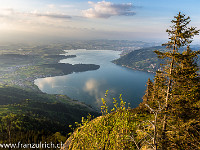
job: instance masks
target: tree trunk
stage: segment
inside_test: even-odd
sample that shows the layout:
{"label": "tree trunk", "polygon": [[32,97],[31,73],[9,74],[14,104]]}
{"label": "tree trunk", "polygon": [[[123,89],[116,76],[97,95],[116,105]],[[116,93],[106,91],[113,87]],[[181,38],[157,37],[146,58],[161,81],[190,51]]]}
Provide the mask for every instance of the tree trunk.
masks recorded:
{"label": "tree trunk", "polygon": [[[167,114],[166,114],[168,110],[168,103],[170,96],[170,94],[172,87],[171,88],[172,83],[172,79],[171,77],[174,66],[174,56],[172,56],[172,60],[170,65],[169,76],[169,80],[167,88],[167,92],[165,93],[167,93],[165,101],[165,106],[166,104],[165,110],[163,122],[162,137],[162,150],[166,150],[167,148],[166,136],[167,128],[166,130],[167,124]],[[175,47],[176,43],[176,36],[175,39],[174,44],[173,51],[172,55],[174,54],[176,50],[176,45]]]}
{"label": "tree trunk", "polygon": [[154,136],[153,143],[155,147],[154,149],[157,150],[157,141],[156,143],[157,137],[156,139],[157,135],[157,112],[155,112],[155,116],[154,129]]}

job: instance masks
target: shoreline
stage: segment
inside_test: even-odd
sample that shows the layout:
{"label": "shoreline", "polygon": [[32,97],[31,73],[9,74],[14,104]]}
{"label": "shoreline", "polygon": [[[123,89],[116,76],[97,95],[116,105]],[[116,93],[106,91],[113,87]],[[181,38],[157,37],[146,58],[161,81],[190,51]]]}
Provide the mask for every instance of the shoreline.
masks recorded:
{"label": "shoreline", "polygon": [[116,65],[127,68],[132,70],[141,71],[148,73],[156,74],[154,73],[157,73],[153,71],[147,70],[136,68],[131,67],[127,65],[124,65],[118,64],[114,62],[116,60],[112,60],[114,61],[110,61]]}

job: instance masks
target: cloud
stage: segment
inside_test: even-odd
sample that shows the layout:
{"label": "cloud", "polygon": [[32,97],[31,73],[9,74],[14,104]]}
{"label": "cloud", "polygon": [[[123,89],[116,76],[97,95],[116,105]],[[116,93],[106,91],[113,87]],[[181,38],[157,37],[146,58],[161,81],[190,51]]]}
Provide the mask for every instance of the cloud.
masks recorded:
{"label": "cloud", "polygon": [[16,13],[16,11],[14,9],[10,8],[0,8],[0,14],[2,17],[6,16],[10,16]]}
{"label": "cloud", "polygon": [[90,1],[88,3],[94,8],[86,9],[88,10],[83,10],[82,12],[85,17],[92,18],[108,18],[114,16],[131,16],[135,15],[135,12],[132,11],[133,6],[132,3],[120,4],[116,4],[109,2],[103,1],[95,3]]}
{"label": "cloud", "polygon": [[49,8],[52,9],[56,7],[54,4],[50,4],[46,6]]}
{"label": "cloud", "polygon": [[97,96],[97,92],[98,94],[100,84],[94,79],[88,79],[90,80],[86,81],[85,85],[83,89],[83,90],[88,92],[91,96],[95,96],[93,95]]}
{"label": "cloud", "polygon": [[45,17],[55,19],[71,19],[72,17],[68,15],[63,14],[51,13],[34,13],[32,14],[38,17]]}
{"label": "cloud", "polygon": [[5,8],[7,9],[1,9],[0,12],[0,17],[6,17],[4,18],[10,17],[14,18],[13,19],[18,17],[19,20],[19,18],[30,17],[44,17],[54,19],[71,19],[72,17],[68,15],[60,13],[55,13],[43,12],[41,13],[37,11],[29,12],[24,12],[14,11],[16,10],[9,8]]}
{"label": "cloud", "polygon": [[75,6],[71,5],[60,5],[61,8],[73,8]]}
{"label": "cloud", "polygon": [[35,79],[35,83],[41,90],[45,90],[47,88],[53,88],[55,84],[56,81],[55,78],[49,77],[45,78],[43,78],[43,80],[38,79],[36,81]]}
{"label": "cloud", "polygon": [[103,97],[104,93],[100,90],[102,85],[101,86],[102,82],[104,84],[102,81],[101,84],[96,80],[94,79],[90,79],[85,82],[85,86],[83,88],[84,91],[87,92],[88,92],[88,94],[96,99],[96,103],[98,106],[99,108],[102,104],[101,97]]}
{"label": "cloud", "polygon": [[[96,80],[91,78],[92,79],[88,79],[85,83],[84,87],[83,88],[84,91],[88,93],[88,94],[96,99],[95,103],[98,108],[100,108],[101,105],[102,107],[102,100],[101,98],[105,97],[105,90],[104,88],[109,86],[107,84],[105,80],[100,81]],[[108,105],[112,105],[113,99],[112,95],[116,95],[116,91],[113,89],[109,89],[109,93],[107,97],[106,98],[106,102]]]}
{"label": "cloud", "polygon": [[[39,10],[24,12],[26,11],[21,11],[9,8],[3,9],[0,8],[0,23],[1,21],[0,27],[1,37],[0,35],[1,40],[5,40],[8,41],[12,39],[12,41],[23,41],[31,40],[35,39],[37,42],[37,39],[55,39],[59,37],[64,37],[70,34],[70,35],[74,35],[75,30],[69,29],[68,30],[67,26],[74,27],[74,24],[71,18],[73,18],[72,17],[64,13],[54,12],[45,12],[37,11]],[[3,37],[7,37],[8,38],[3,38]],[[20,38],[19,36],[20,33]]]}

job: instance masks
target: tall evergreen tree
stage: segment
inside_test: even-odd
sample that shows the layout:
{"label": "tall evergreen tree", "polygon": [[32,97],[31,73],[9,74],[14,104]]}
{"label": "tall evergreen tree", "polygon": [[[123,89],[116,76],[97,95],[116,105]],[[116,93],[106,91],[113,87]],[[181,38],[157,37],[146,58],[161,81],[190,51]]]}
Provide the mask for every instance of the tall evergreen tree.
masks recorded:
{"label": "tall evergreen tree", "polygon": [[151,78],[148,78],[146,91],[144,96],[143,97],[143,101],[146,102],[151,101],[152,100],[153,90],[153,82],[149,79]]}
{"label": "tall evergreen tree", "polygon": [[196,104],[200,99],[200,83],[199,85],[200,79],[198,72],[197,74],[198,68],[198,67],[195,60],[197,59],[197,55],[200,54],[200,51],[191,51],[190,47],[188,46],[186,51],[183,52],[183,53],[175,55],[175,59],[178,64],[175,70],[174,69],[174,74],[172,75],[174,83],[172,91],[173,95],[173,101],[172,105],[174,105],[172,108],[174,113],[175,111],[178,118],[179,117],[184,120],[184,122],[191,118],[198,116],[198,109]]}
{"label": "tall evergreen tree", "polygon": [[[167,58],[167,63],[163,67],[161,74],[165,76],[167,80],[165,98],[165,109],[163,122],[162,137],[162,149],[167,149],[167,136],[166,134],[168,130],[167,127],[167,123],[168,117],[172,112],[175,113],[174,116],[177,116],[179,111],[179,117],[181,117],[180,115],[185,116],[188,108],[192,108],[187,104],[192,104],[191,100],[195,99],[198,100],[199,96],[195,93],[198,93],[199,78],[197,72],[198,68],[194,62],[194,58],[196,57],[199,52],[192,52],[189,48],[190,43],[191,43],[194,36],[198,35],[199,31],[194,27],[187,27],[190,22],[190,17],[185,17],[185,15],[180,13],[176,16],[175,16],[171,23],[175,24],[165,31],[168,32],[170,41],[164,44],[169,51],[167,52],[163,52],[155,51],[159,58]],[[181,54],[179,51],[179,49],[184,46],[188,46],[187,50]],[[191,83],[186,83],[189,81]],[[178,109],[178,111],[174,111]],[[188,117],[183,117],[186,118]]]}
{"label": "tall evergreen tree", "polygon": [[153,102],[154,89],[154,85],[152,81],[150,79],[149,77],[146,85],[146,90],[144,95],[142,99],[144,100],[142,101],[144,102],[140,103],[139,108],[140,106],[140,110],[149,112],[149,110],[145,105],[145,104],[149,104],[148,105]]}

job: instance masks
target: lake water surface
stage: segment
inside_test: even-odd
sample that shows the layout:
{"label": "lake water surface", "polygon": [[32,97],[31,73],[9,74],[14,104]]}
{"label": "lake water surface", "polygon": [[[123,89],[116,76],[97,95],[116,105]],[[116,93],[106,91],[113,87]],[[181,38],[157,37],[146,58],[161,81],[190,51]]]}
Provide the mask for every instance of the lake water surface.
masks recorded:
{"label": "lake water surface", "polygon": [[81,63],[84,64],[93,64],[100,65],[100,69],[96,70],[70,74],[69,75],[59,76],[54,77],[40,78],[35,80],[35,84],[39,87],[40,90],[49,94],[64,94],[72,98],[86,103],[99,110],[100,110],[102,103],[101,98],[105,96],[106,89],[108,91],[108,96],[106,100],[110,110],[112,106],[113,98],[117,98],[119,104],[119,95],[122,94],[123,100],[128,104],[129,102],[131,107],[137,107],[140,102],[142,101],[142,97],[146,88],[145,86],[148,79],[149,78],[153,79],[154,74],[140,71],[133,70],[113,64],[111,61],[119,57],[120,51],[102,50],[67,50],[65,55],[75,55],[78,57],[65,59],[60,61],[60,63],[64,63],[77,64]]}

